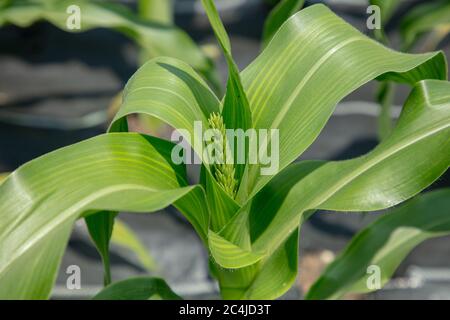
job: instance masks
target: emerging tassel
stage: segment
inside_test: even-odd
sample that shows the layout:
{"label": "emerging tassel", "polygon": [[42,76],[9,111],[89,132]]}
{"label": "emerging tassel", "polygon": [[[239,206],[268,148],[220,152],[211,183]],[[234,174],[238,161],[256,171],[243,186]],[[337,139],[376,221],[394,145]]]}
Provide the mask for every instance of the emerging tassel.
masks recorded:
{"label": "emerging tassel", "polygon": [[224,161],[220,161],[220,163],[214,163],[212,168],[214,177],[218,183],[230,197],[234,198],[236,196],[237,186],[237,181],[235,178],[235,171],[234,164],[230,164],[226,163],[227,156],[233,155],[227,153],[230,152],[226,137],[226,128],[221,115],[213,112],[208,120],[209,125],[211,129],[215,129],[219,131],[222,137],[221,141],[215,143],[221,143],[217,149],[221,150],[221,154],[220,158]]}

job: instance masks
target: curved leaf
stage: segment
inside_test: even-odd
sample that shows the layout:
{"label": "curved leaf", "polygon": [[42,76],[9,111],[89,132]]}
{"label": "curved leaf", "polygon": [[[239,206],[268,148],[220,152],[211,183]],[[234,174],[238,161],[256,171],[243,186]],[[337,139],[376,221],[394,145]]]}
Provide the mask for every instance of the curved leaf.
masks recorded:
{"label": "curved leaf", "polygon": [[380,267],[381,285],[387,283],[399,265],[412,249],[425,240],[450,234],[450,217],[449,213],[450,203],[450,189],[444,189],[422,195],[402,206],[382,215],[379,219],[365,228],[354,237],[338,258],[331,263],[309,291],[306,297],[308,299],[324,299],[337,298],[346,293],[363,293],[372,291],[367,285],[367,280],[370,275],[366,272],[371,265]]}
{"label": "curved leaf", "polygon": [[[281,170],[303,153],[316,138],[325,125],[338,102],[354,90],[373,79],[387,79],[412,85],[423,79],[446,79],[447,67],[443,53],[434,53],[418,55],[404,54],[393,51],[372,40],[338,17],[323,5],[314,5],[303,10],[289,19],[282,27],[262,54],[241,74],[252,111],[254,128],[279,129],[279,166]],[[241,196],[248,191],[253,195],[270,180],[271,176],[259,176],[260,166],[254,165],[249,167],[249,182],[237,196],[240,201],[246,200]]]}
{"label": "curved leaf", "polygon": [[164,280],[157,278],[137,277],[117,282],[105,288],[92,299],[97,300],[147,300],[152,299],[175,300],[182,300],[177,294],[173,292]]}
{"label": "curved leaf", "polygon": [[149,249],[146,248],[139,238],[127,224],[120,219],[115,219],[114,225],[111,237],[111,244],[128,249],[135,254],[139,262],[145,267],[148,272],[152,272],[156,271],[157,267],[156,263],[153,258],[149,253]]}
{"label": "curved leaf", "polygon": [[[61,149],[29,162],[11,174],[0,187],[0,299],[40,299],[48,297],[74,221],[81,216],[102,210],[117,211],[149,212],[161,209],[173,203],[181,208],[196,229],[200,231],[205,227],[198,222],[204,220],[205,211],[204,200],[194,201],[203,192],[200,187],[186,185],[184,167],[171,164],[169,153],[173,145],[165,141],[137,134],[124,133],[104,135]],[[183,202],[187,198],[189,205]]]}
{"label": "curved leaf", "polygon": [[[339,211],[370,211],[388,208],[408,199],[428,186],[445,172],[450,164],[450,156],[441,150],[450,149],[450,83],[445,81],[429,80],[418,83],[408,99],[393,133],[389,136],[376,148],[366,155],[352,160],[328,162],[322,165],[300,180],[290,191],[277,213],[254,242],[253,249],[260,250],[272,243],[281,243],[281,238],[296,225],[298,225],[299,213],[314,209],[323,209]],[[277,242],[276,237],[280,238]]]}
{"label": "curved leaf", "polygon": [[109,211],[102,211],[88,215],[85,219],[86,224],[90,235],[101,257],[104,269],[104,286],[109,285],[111,282],[110,257],[109,254],[109,246],[113,230],[115,219],[117,213]]}
{"label": "curved leaf", "polygon": [[254,253],[250,251],[247,251],[236,245],[228,241],[211,230],[208,235],[209,245],[213,249],[212,252],[214,259],[221,267],[232,269],[233,268],[241,268],[255,263],[262,259],[264,255]]}
{"label": "curved leaf", "polygon": [[[123,102],[110,127],[110,131],[127,131],[126,116],[135,113],[147,114],[165,122],[174,128],[188,130],[189,136],[183,136],[190,141],[197,135],[194,131],[194,121],[201,121],[203,128],[208,128],[208,118],[211,112],[220,112],[220,102],[207,85],[195,71],[185,63],[175,59],[163,57],[159,57],[148,62],[141,67],[128,82],[123,93]],[[194,150],[201,155],[201,151],[198,146],[193,146]]]}
{"label": "curved leaf", "polygon": [[275,6],[269,14],[264,24],[263,35],[263,47],[266,47],[274,35],[285,21],[292,15],[298,11],[304,4],[305,0],[282,0]]}

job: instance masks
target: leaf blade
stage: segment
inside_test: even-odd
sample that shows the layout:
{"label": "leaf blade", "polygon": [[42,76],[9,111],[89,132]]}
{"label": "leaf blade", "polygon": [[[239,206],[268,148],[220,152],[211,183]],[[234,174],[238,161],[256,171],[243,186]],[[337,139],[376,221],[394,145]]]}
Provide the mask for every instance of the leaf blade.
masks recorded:
{"label": "leaf blade", "polygon": [[[403,54],[393,51],[368,38],[339,18],[323,5],[314,5],[304,9],[289,19],[283,26],[263,53],[248,67],[242,72],[242,77],[252,111],[254,128],[271,129],[280,129],[279,151],[279,169],[281,170],[303,153],[316,138],[333,112],[335,105],[347,95],[370,80],[379,79],[387,79],[412,85],[423,79],[447,79],[447,70],[445,58],[441,53],[418,55]],[[250,181],[246,189],[252,196],[270,180],[271,176],[260,176],[260,166],[254,166],[249,169]]]}
{"label": "leaf blade", "polygon": [[[7,299],[44,299],[48,297],[74,221],[85,213],[91,213],[99,210],[145,212],[160,210],[172,203],[182,201],[183,197],[201,188],[197,186],[186,186],[183,168],[170,163],[165,151],[160,149],[171,148],[171,143],[137,134],[124,133],[103,135],[59,150],[29,162],[10,175],[0,186],[0,297]],[[192,212],[186,216],[199,229],[203,229],[193,217],[197,214]],[[190,209],[185,204],[184,209]]]}
{"label": "leaf blade", "polygon": [[264,24],[263,35],[263,47],[266,47],[274,35],[285,21],[292,15],[303,7],[305,0],[281,0],[272,10],[269,14]]}
{"label": "leaf blade", "polygon": [[450,189],[445,189],[424,194],[412,200],[403,206],[396,208],[385,214],[358,233],[350,242],[336,260],[331,263],[309,291],[306,297],[308,299],[330,299],[339,297],[346,293],[363,293],[373,291],[366,286],[367,275],[366,270],[371,265],[379,266],[381,273],[381,285],[383,286],[390,278],[400,263],[411,250],[424,240],[450,234],[450,218],[448,214],[448,208],[450,204]]}

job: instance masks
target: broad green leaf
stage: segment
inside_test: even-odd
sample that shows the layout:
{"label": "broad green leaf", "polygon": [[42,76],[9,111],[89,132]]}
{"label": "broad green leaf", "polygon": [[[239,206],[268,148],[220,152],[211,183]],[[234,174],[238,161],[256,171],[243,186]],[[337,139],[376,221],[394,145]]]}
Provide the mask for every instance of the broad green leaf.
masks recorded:
{"label": "broad green leaf", "polygon": [[241,268],[255,263],[262,259],[264,256],[261,254],[254,253],[250,251],[245,250],[235,244],[228,241],[211,230],[208,235],[209,244],[211,248],[215,248],[212,252],[215,263],[216,262],[222,267],[230,269],[237,268]]}
{"label": "broad green leaf", "polygon": [[292,15],[298,11],[303,7],[305,0],[281,0],[269,14],[264,24],[263,37],[263,47],[266,47],[274,35],[285,21]]}
{"label": "broad green leaf", "polygon": [[88,228],[89,233],[97,249],[100,254],[104,268],[104,286],[109,285],[111,282],[110,259],[109,254],[109,246],[111,237],[113,230],[114,224],[114,220],[117,213],[112,212],[108,211],[103,211],[91,214],[85,218],[86,224]]}
{"label": "broad green leaf", "polygon": [[139,238],[131,228],[124,222],[120,219],[115,219],[114,226],[112,233],[111,240],[111,244],[117,246],[122,247],[133,252],[136,256],[139,262],[145,267],[148,272],[152,272],[156,271],[157,267],[156,263],[153,258],[149,253],[149,249],[146,248]]}
{"label": "broad green leaf", "polygon": [[[137,71],[128,82],[123,93],[123,102],[110,127],[110,131],[127,131],[127,125],[126,116],[132,114],[145,114],[159,119],[176,129],[188,130],[188,135],[181,131],[188,141],[193,141],[194,137],[202,141],[202,132],[198,133],[194,132],[194,121],[200,121],[204,131],[208,127],[208,117],[213,112],[220,112],[220,102],[207,85],[195,71],[185,63],[171,58],[159,57],[148,62]],[[191,145],[198,155],[202,154],[201,145]]]}
{"label": "broad green leaf", "polygon": [[[83,0],[14,0],[0,10],[0,26],[9,23],[23,27],[27,27],[40,20],[47,20],[64,31],[73,32],[81,32],[96,28],[105,28],[114,29],[131,38],[154,57],[159,56],[168,56],[181,59],[188,62],[193,67],[207,75],[211,72],[212,64],[203,54],[187,34],[173,26],[145,21],[139,18],[125,6],[104,1]],[[73,11],[67,12],[68,8],[74,5],[79,6],[81,13],[81,29],[69,29],[66,24]]]}
{"label": "broad green leaf", "polygon": [[97,211],[115,211],[150,212],[159,210],[173,203],[184,213],[201,235],[206,233],[204,222],[208,214],[204,205],[204,197],[202,189],[197,186],[186,186],[184,167],[173,165],[170,160],[171,143],[142,135],[130,133],[116,133],[101,136],[58,150],[29,162],[11,174],[0,186],[0,299],[43,299],[49,296],[74,220]]}
{"label": "broad green leaf", "polygon": [[[341,211],[371,211],[391,207],[413,196],[428,186],[446,171],[450,164],[450,156],[441,150],[450,149],[450,83],[445,81],[430,80],[419,83],[408,98],[396,127],[392,133],[376,148],[366,155],[352,160],[328,162],[302,162],[290,166],[272,180],[262,191],[265,205],[261,206],[257,196],[253,201],[254,210],[248,217],[249,221],[252,251],[264,254],[268,257],[278,250],[292,232],[296,230],[309,211],[316,209],[323,209]],[[218,235],[232,243],[236,242],[228,228],[233,228],[233,221],[249,214],[244,207]],[[246,291],[240,294],[251,298]],[[260,269],[264,269],[264,261],[261,261]],[[221,249],[212,247],[212,251]],[[291,255],[298,255],[293,250]]]}
{"label": "broad green leaf", "polygon": [[445,0],[443,1],[434,1],[420,5],[416,7],[404,17],[401,23],[400,30],[402,36],[404,49],[409,50],[423,34],[430,31],[435,31],[433,36],[437,39],[433,39],[436,46],[447,34],[450,34],[450,3]]}
{"label": "broad green leaf", "polygon": [[425,240],[450,234],[450,217],[449,213],[450,203],[450,188],[427,193],[416,198],[407,203],[384,214],[380,218],[357,234],[339,256],[331,263],[309,291],[306,297],[308,299],[330,299],[337,298],[347,293],[364,293],[372,291],[367,285],[368,277],[372,274],[367,271],[370,266],[379,267],[382,286],[387,283],[403,259],[419,244]]}
{"label": "broad green leaf", "polygon": [[174,293],[164,280],[157,278],[141,277],[137,277],[114,283],[104,289],[93,298],[95,300],[145,300],[154,299],[161,300],[159,299],[168,300],[182,300],[176,293]]}
{"label": "broad green leaf", "polygon": [[298,246],[299,240],[299,231],[295,229],[286,241],[265,260],[260,265],[257,272],[253,276],[248,286],[239,293],[241,294],[240,299],[250,299],[254,300],[273,299],[277,298],[289,290],[296,280],[298,268],[298,254],[299,250]]}
{"label": "broad green leaf", "polygon": [[[244,131],[252,127],[252,117],[249,104],[245,90],[244,90],[238,68],[232,57],[231,46],[230,41],[216,8],[213,0],[201,0],[210,22],[227,62],[229,75],[227,85],[227,89],[223,104],[222,113],[225,125],[227,129],[243,129]],[[245,164],[236,164],[235,167],[237,180],[240,182],[245,168]],[[246,150],[246,156],[248,151]]]}
{"label": "broad green leaf", "polygon": [[[253,250],[270,249],[271,244],[280,243],[298,222],[300,213],[307,210],[318,209],[341,211],[370,211],[384,209],[400,203],[413,196],[428,186],[446,171],[450,164],[450,157],[443,150],[450,148],[450,83],[445,81],[429,80],[421,82],[416,86],[406,102],[397,124],[391,135],[365,156],[345,161],[333,161],[323,164],[299,181],[291,190],[273,219],[265,227],[253,244]],[[254,224],[261,223],[255,218]]]}
{"label": "broad green leaf", "polygon": [[[399,53],[391,50],[364,35],[322,5],[314,5],[303,10],[289,19],[281,28],[264,52],[241,74],[252,111],[254,127],[258,129],[279,129],[279,165],[280,171],[304,152],[316,138],[325,125],[338,102],[355,90],[373,79],[391,80],[412,85],[423,79],[447,79],[447,69],[445,57],[441,52],[417,55]],[[272,176],[260,176],[260,165],[249,166],[249,179],[246,187],[239,190],[238,201],[245,201],[245,194],[253,195],[270,180]],[[266,145],[260,141],[260,145]]]}

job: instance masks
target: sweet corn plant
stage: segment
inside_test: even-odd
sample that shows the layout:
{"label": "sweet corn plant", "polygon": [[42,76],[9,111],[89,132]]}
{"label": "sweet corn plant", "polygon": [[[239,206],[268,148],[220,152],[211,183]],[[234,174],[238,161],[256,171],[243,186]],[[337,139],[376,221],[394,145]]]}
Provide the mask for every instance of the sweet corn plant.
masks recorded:
{"label": "sweet corn plant", "polygon": [[[230,42],[212,0],[202,0],[203,4],[229,67],[229,77],[225,96],[220,100],[197,73],[185,63],[175,59],[160,57],[145,63],[129,81],[124,91],[123,103],[107,133],[43,156],[20,167],[0,185],[0,298],[48,298],[73,224],[77,219],[84,218],[101,255],[107,260],[109,238],[116,213],[123,211],[141,213],[156,211],[173,204],[192,225],[210,254],[210,272],[217,280],[224,299],[271,299],[279,297],[291,287],[297,274],[299,227],[318,209],[348,212],[372,211],[392,207],[415,195],[438,179],[449,167],[450,127],[450,84],[447,80],[447,63],[442,51],[413,55],[393,51],[365,36],[337,16],[324,5],[315,5],[300,11],[283,24],[259,57],[240,73],[233,60]],[[344,161],[295,161],[315,140],[332,114],[336,104],[351,92],[374,79],[395,81],[410,85],[412,89],[396,127],[376,148],[364,156]],[[174,143],[150,136],[128,132],[126,116],[141,113],[159,118],[178,130],[186,140],[197,135],[195,124],[200,122],[203,128],[213,128],[220,133],[224,130],[274,129],[278,132],[279,146],[270,150],[279,158],[278,173],[269,175],[263,173],[264,163],[254,162],[217,164],[203,161],[198,184],[189,185],[186,176],[186,165],[173,160]],[[158,297],[177,298],[161,279],[134,279],[129,282],[108,286],[99,298],[132,298],[129,287],[148,290],[138,298]],[[225,155],[233,141],[222,137],[222,145],[216,152]],[[192,143],[192,149],[198,155],[202,154],[204,143]],[[270,135],[261,145],[269,146]],[[251,148],[244,148],[247,157]]]}

